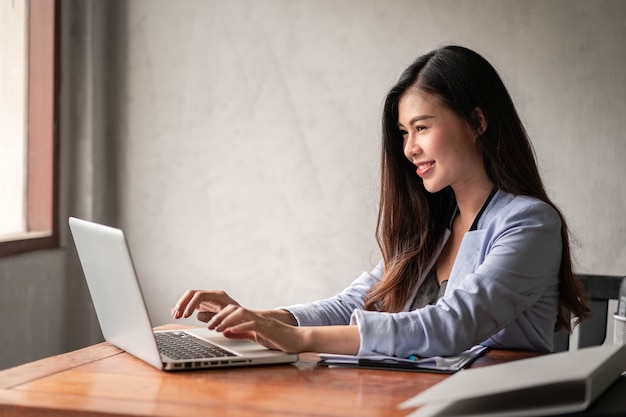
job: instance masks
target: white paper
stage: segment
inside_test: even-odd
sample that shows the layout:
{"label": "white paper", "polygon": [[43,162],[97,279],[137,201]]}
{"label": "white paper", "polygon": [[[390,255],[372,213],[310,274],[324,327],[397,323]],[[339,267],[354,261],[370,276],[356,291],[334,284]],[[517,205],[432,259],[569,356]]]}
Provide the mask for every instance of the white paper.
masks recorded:
{"label": "white paper", "polygon": [[385,364],[389,364],[391,368],[406,365],[406,369],[417,369],[432,370],[444,372],[454,372],[463,368],[470,362],[482,354],[487,348],[481,345],[477,345],[455,356],[445,357],[439,356],[417,359],[402,358],[389,356],[365,356],[345,355],[321,353],[319,355],[326,365],[333,366],[349,365],[358,366],[365,366],[364,363],[379,367],[385,367]]}

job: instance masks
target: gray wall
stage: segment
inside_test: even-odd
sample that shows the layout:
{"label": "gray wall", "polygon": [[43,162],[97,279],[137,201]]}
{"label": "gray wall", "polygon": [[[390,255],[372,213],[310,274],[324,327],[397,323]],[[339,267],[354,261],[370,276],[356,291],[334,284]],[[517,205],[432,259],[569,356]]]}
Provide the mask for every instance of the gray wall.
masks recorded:
{"label": "gray wall", "polygon": [[532,137],[548,190],[564,212],[579,243],[575,250],[579,272],[625,274],[626,198],[625,169],[626,144],[621,123],[626,113],[626,50],[621,41],[626,38],[626,2],[620,1],[293,1],[186,2],[129,2],[123,38],[127,40],[123,74],[126,96],[119,104],[120,222],[129,235],[152,314],[158,324],[169,321],[168,309],[186,288],[223,288],[247,306],[267,307],[316,299],[336,293],[377,260],[374,230],[376,212],[380,114],[383,97],[402,69],[417,56],[439,45],[456,42],[478,50],[498,68]]}
{"label": "gray wall", "polygon": [[63,251],[45,251],[34,256],[14,257],[0,261],[0,331],[0,369],[61,352],[65,350],[64,339],[65,319],[63,306],[65,302],[65,259]]}
{"label": "gray wall", "polygon": [[[621,127],[626,110],[626,47],[626,1],[536,1],[501,0],[283,1],[89,1],[63,0],[67,24],[64,30],[63,139],[65,144],[63,217],[74,214],[125,227],[155,325],[169,321],[169,308],[186,288],[222,288],[247,306],[263,308],[311,300],[333,294],[378,260],[374,236],[378,189],[379,118],[384,95],[404,67],[418,55],[442,44],[457,43],[476,49],[494,64],[507,84],[536,147],[539,163],[550,193],[563,210],[577,239],[577,271],[624,275],[626,270],[625,169],[626,143]],[[67,254],[30,256],[0,262],[0,313],[12,312],[0,325],[27,326],[14,346],[15,357],[1,367],[91,342],[99,337],[72,250]],[[44,315],[53,335],[43,338],[33,324]],[[2,329],[3,347],[8,332]]]}

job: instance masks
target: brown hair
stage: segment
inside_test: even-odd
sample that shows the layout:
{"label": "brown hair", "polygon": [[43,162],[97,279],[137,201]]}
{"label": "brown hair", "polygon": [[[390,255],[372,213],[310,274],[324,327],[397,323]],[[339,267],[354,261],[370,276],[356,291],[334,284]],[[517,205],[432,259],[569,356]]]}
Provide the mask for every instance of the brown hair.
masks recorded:
{"label": "brown hair", "polygon": [[487,173],[496,188],[515,195],[524,195],[538,198],[553,207],[561,218],[562,253],[559,274],[559,298],[556,327],[571,330],[570,317],[572,313],[580,321],[591,313],[584,292],[572,269],[568,228],[563,215],[547,196],[538,170],[532,146],[508,92],[496,71],[484,58],[475,52],[459,46],[447,46],[421,56],[408,67],[386,97],[382,120],[381,179],[380,202],[376,235],[385,266],[383,278],[367,295],[365,309],[393,312],[401,311],[427,263],[432,260],[456,205],[454,194],[449,186],[436,193],[427,193],[420,178],[415,175],[414,168],[404,155],[402,138],[398,125],[398,103],[404,92],[413,87],[438,97],[443,104],[468,121],[473,128],[478,129],[474,110],[479,107],[488,123],[479,143]]}

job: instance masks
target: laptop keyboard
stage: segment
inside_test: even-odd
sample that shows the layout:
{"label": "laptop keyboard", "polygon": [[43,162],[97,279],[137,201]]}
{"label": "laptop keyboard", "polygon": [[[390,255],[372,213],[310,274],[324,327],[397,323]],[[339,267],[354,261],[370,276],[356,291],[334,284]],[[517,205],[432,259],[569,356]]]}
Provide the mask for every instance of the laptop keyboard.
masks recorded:
{"label": "laptop keyboard", "polygon": [[182,332],[157,332],[155,335],[158,347],[161,354],[175,360],[181,360],[236,356],[232,353],[221,348],[215,345],[209,346],[198,342],[194,337]]}

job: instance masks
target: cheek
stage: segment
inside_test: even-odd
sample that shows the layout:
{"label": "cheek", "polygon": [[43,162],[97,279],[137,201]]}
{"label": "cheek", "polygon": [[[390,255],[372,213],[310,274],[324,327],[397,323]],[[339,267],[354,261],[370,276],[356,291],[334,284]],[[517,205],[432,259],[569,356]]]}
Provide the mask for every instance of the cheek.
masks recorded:
{"label": "cheek", "polygon": [[449,141],[451,152],[461,157],[473,157],[477,152],[477,147],[472,135],[467,135],[466,131],[457,131],[454,136],[451,136]]}
{"label": "cheek", "polygon": [[443,136],[439,138],[436,145],[433,149],[440,164],[455,172],[459,170],[461,171],[465,170],[469,162],[474,159],[475,152],[472,148],[472,145],[457,135],[458,136]]}

